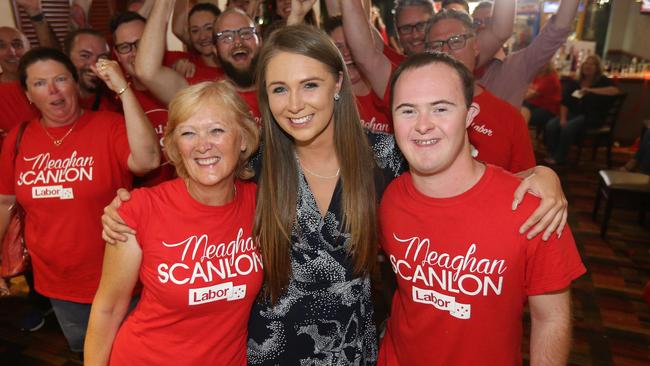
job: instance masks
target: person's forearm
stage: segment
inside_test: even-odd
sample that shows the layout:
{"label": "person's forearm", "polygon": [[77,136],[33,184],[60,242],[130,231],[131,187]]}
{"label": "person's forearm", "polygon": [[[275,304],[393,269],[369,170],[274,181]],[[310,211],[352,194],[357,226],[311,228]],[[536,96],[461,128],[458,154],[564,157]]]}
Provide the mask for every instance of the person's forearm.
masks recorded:
{"label": "person's forearm", "polygon": [[107,365],[115,337],[120,326],[127,313],[129,305],[132,299],[132,293],[137,281],[142,257],[142,253],[138,244],[133,235],[129,235],[127,242],[114,245],[105,245],[101,279],[92,305],[84,347],[84,365]]}
{"label": "person's forearm", "polygon": [[566,121],[566,120],[568,116],[568,108],[564,105],[560,105],[560,109],[559,118],[561,121]]}
{"label": "person's forearm", "polygon": [[87,366],[103,366],[108,364],[112,345],[120,325],[125,316],[128,309],[128,301],[120,306],[113,304],[108,304],[102,299],[97,297],[93,303],[90,316],[89,323],[84,345],[84,364]]}
{"label": "person's forearm", "polygon": [[587,91],[591,93],[600,95],[611,96],[616,95],[620,93],[620,91],[617,87],[611,86],[607,87],[591,88],[587,88]]}
{"label": "person's forearm", "polygon": [[189,7],[188,0],[177,0],[174,7],[172,18],[172,32],[185,44],[189,47],[191,47],[191,44],[188,27],[188,19]]}
{"label": "person's forearm", "polygon": [[[530,354],[531,360],[531,366],[542,366],[565,365],[568,357],[571,335],[571,303],[570,290],[567,288],[555,292],[531,296],[528,297],[529,302],[531,322]],[[562,245],[560,244],[548,244],[551,245]]]}
{"label": "person's forearm", "polygon": [[3,239],[7,227],[9,223],[10,214],[9,210],[15,202],[15,195],[0,195],[0,239]]}
{"label": "person's forearm", "polygon": [[541,324],[532,323],[530,352],[531,358],[530,362],[531,366],[541,366],[566,365],[569,352],[569,347],[571,336],[571,328],[570,323],[567,319],[566,321],[549,322]]}
{"label": "person's forearm", "polygon": [[134,93],[132,88],[129,88],[120,95],[126,124],[128,142],[131,152],[129,164],[129,169],[136,174],[144,174],[158,167],[160,163],[160,151],[157,136],[151,124],[142,109]]}
{"label": "person's forearm", "polygon": [[145,0],[143,4],[139,10],[136,12],[139,14],[143,17],[145,18],[149,18],[149,16],[153,7],[155,0]]}
{"label": "person's forearm", "polygon": [[33,25],[40,47],[46,47],[60,49],[60,44],[50,25],[47,21],[43,12],[41,3],[40,1],[28,2],[23,1],[18,3],[24,10],[30,18],[31,24]]}
{"label": "person's forearm", "polygon": [[45,47],[60,49],[61,46],[56,36],[49,23],[44,19],[41,21],[31,21],[33,26],[40,46]]}
{"label": "person's forearm", "polygon": [[183,77],[170,68],[163,66],[162,62],[164,57],[165,47],[166,23],[172,9],[173,1],[167,0],[158,0],[155,3],[147,22],[139,44],[135,62],[135,69],[138,79],[162,102],[166,104],[170,102],[174,95],[181,89],[188,85]]}
{"label": "person's forearm", "polygon": [[368,19],[362,4],[359,0],[348,0],[340,2],[343,17],[343,28],[346,39],[356,65],[360,68],[363,74],[369,81],[374,92],[379,96],[384,96],[390,77],[391,67],[390,62],[383,52],[374,47],[368,47],[369,44],[374,44],[373,37]]}
{"label": "person's forearm", "polygon": [[165,37],[166,33],[166,24],[172,9],[173,1],[167,0],[158,0],[155,3],[147,22],[138,46],[138,52],[135,61],[135,68],[137,76],[143,81],[151,80],[159,74],[164,56],[165,47],[166,41]]}
{"label": "person's forearm", "polygon": [[339,6],[339,0],[325,0],[325,3],[328,15],[331,17],[341,15],[341,10]]}
{"label": "person's forearm", "polygon": [[481,66],[490,60],[494,55],[512,35],[514,24],[514,20],[516,5],[516,0],[496,0],[494,4],[492,15],[492,24],[478,35],[479,39],[480,51],[477,67]]}
{"label": "person's forearm", "polygon": [[571,334],[571,321],[567,318],[550,321],[541,322],[533,319],[531,327],[530,354],[530,366],[543,366],[566,365],[569,353]]}
{"label": "person's forearm", "polygon": [[578,5],[580,0],[562,0],[555,16],[555,26],[561,28],[566,28],[570,27],[573,23],[576,16]]}

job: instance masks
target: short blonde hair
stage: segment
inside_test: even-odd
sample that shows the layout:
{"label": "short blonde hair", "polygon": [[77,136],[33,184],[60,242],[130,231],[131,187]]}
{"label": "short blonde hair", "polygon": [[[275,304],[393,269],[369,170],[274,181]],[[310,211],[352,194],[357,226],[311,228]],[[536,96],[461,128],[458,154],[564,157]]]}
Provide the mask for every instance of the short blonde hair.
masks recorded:
{"label": "short blonde hair", "polygon": [[169,104],[168,121],[164,135],[164,145],[168,159],[176,168],[178,176],[184,178],[188,178],[188,172],[184,165],[177,146],[174,131],[182,123],[188,120],[191,116],[207,106],[216,107],[225,112],[225,119],[236,123],[246,144],[246,150],[241,153],[235,176],[241,179],[248,179],[254,176],[254,172],[248,165],[248,159],[257,149],[259,145],[260,133],[248,106],[241,98],[231,83],[227,81],[219,81],[217,82],[204,82],[190,86],[180,91]]}

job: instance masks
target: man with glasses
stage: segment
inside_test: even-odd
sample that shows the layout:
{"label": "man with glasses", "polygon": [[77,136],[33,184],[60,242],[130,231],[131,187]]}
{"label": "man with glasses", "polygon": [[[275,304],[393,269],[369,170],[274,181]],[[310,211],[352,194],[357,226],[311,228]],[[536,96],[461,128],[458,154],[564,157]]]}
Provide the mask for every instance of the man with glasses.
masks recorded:
{"label": "man with glasses", "polygon": [[[523,100],[529,85],[541,68],[549,62],[557,50],[565,43],[568,36],[572,31],[572,27],[576,14],[579,0],[562,0],[556,14],[549,19],[539,33],[527,47],[506,56],[502,50],[495,55],[484,68],[477,70],[477,76],[482,84],[496,96],[506,101],[519,110],[522,106]],[[492,2],[482,2],[475,9],[473,14],[475,30],[480,34],[486,31],[491,24],[495,22],[496,9],[493,11]]]}
{"label": "man with glasses", "polygon": [[[254,71],[261,41],[257,33],[254,22],[248,15],[237,8],[225,10],[217,19],[214,25],[214,37],[215,51],[225,74],[225,78],[233,83],[242,98],[247,102],[253,116],[258,120],[260,116],[254,82]],[[173,9],[173,1],[156,1],[146,24],[135,60],[135,70],[138,77],[161,102],[168,104],[177,92],[192,83],[193,79],[186,79],[175,72],[170,68],[163,65],[165,43],[166,23]]]}
{"label": "man with glasses", "polygon": [[432,1],[428,0],[403,0],[395,2],[394,13],[394,22],[400,44],[402,47],[405,55],[408,56],[424,52],[424,46],[425,30],[427,22],[435,13]]}
{"label": "man with glasses", "polygon": [[[148,90],[146,86],[136,75],[134,66],[140,40],[146,24],[146,19],[136,12],[126,12],[117,15],[111,20],[110,27],[115,44],[113,48],[114,55],[125,73],[129,75],[132,89],[138,101],[154,128],[159,139],[161,151],[164,150],[162,137],[168,118],[167,108],[166,104],[161,102]],[[175,177],[174,167],[168,162],[164,153],[160,167],[141,177],[136,177],[134,186],[138,187],[145,186],[153,186]]]}
{"label": "man with glasses", "polygon": [[[388,93],[388,82],[392,73],[403,59],[394,59],[385,51],[389,48],[385,46],[383,51],[367,45],[373,43],[373,37],[367,17],[360,0],[340,1],[345,36],[355,62],[372,86],[373,90],[377,95],[386,97]],[[407,55],[420,53],[424,52],[424,41],[427,22],[434,13],[431,1],[423,0],[396,0],[394,9],[396,26],[399,34],[401,28],[400,41]],[[498,14],[493,25],[478,36],[481,40],[480,45],[480,53],[477,61],[479,65],[490,60],[494,54],[510,36],[512,32],[515,7],[516,0],[497,0],[495,7]]]}
{"label": "man with glasses", "polygon": [[[519,172],[535,166],[535,159],[531,142],[527,127],[519,111],[493,95],[478,83],[474,84],[474,101],[478,108],[478,112],[468,129],[469,139],[473,147],[472,154],[477,160],[499,166],[511,172]],[[446,53],[462,63],[470,70],[474,70],[479,51],[479,40],[474,31],[471,18],[466,13],[453,10],[443,10],[432,18],[426,33],[426,40],[425,47],[427,52],[441,52]]]}

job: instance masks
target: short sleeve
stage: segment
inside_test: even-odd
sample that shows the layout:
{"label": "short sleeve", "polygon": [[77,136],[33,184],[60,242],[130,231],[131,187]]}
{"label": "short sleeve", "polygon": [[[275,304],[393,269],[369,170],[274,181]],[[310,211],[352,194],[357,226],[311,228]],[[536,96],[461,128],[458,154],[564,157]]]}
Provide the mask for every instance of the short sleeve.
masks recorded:
{"label": "short sleeve", "polygon": [[531,168],[536,165],[536,161],[532,144],[528,128],[520,114],[518,113],[512,116],[513,130],[513,135],[511,141],[513,145],[511,152],[510,171],[513,173],[517,173]]}
{"label": "short sleeve", "polygon": [[555,234],[546,243],[539,238],[535,243],[530,243],[530,248],[528,252],[526,272],[526,291],[528,296],[539,295],[563,289],[569,286],[571,282],[586,272],[586,270],[579,255],[571,230],[567,226],[559,239]]}
{"label": "short sleeve", "polygon": [[144,228],[148,226],[147,221],[151,214],[152,209],[151,194],[150,195],[151,188],[144,188],[140,189],[137,189],[131,192],[131,197],[129,201],[123,202],[118,210],[118,213],[127,226],[137,231],[136,238],[140,246],[145,242],[141,236]]}

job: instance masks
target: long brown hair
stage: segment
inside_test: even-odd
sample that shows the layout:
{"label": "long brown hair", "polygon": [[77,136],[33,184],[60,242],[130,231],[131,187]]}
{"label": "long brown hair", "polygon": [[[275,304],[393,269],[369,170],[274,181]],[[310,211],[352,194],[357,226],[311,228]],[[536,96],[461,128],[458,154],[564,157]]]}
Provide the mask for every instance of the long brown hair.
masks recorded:
{"label": "long brown hair", "polygon": [[298,182],[297,166],[293,140],[280,127],[271,113],[266,86],[266,68],[272,58],[280,52],[287,52],[302,55],[322,62],[335,78],[343,77],[339,100],[333,103],[334,143],[339,164],[342,190],[343,231],[352,234],[347,248],[354,261],[354,270],[357,275],[362,275],[370,271],[376,260],[377,245],[376,200],[374,174],[374,157],[360,123],[359,117],[345,64],[338,50],[326,34],[312,26],[298,25],[279,29],[266,41],[260,53],[256,77],[260,110],[264,124],[264,145],[262,169],[258,185],[258,195],[254,231],[259,240],[263,259],[266,285],[263,294],[275,303],[288,284],[290,275],[291,235],[295,223]]}
{"label": "long brown hair", "polygon": [[594,54],[591,55],[587,56],[584,60],[580,68],[579,73],[579,81],[581,82],[587,78],[584,74],[583,71],[583,67],[582,65],[588,61],[592,61],[594,62],[596,66],[596,70],[594,75],[592,79],[592,83],[598,80],[603,74],[603,68],[601,60],[599,56]]}

